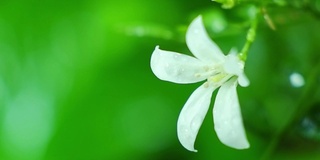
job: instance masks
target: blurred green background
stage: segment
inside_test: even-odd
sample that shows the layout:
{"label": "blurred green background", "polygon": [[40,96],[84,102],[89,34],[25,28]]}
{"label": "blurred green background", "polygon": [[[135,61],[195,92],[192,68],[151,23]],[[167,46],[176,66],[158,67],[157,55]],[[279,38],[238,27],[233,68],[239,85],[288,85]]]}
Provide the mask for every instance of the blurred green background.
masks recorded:
{"label": "blurred green background", "polygon": [[[199,14],[203,15],[208,32],[226,54],[233,46],[240,50],[244,43],[247,30],[255,7],[246,3],[229,10],[222,10],[220,5],[209,0],[161,1],[126,0],[122,1],[83,0],[55,1],[9,1],[5,0],[0,3],[0,160],[9,160],[168,160],[186,159],[191,160],[224,159],[239,159],[248,160],[264,159],[313,160],[320,159],[320,45],[320,0],[271,1],[276,2],[266,6],[269,16],[277,27],[275,31],[269,28],[265,20],[261,17],[256,39],[249,53],[245,71],[252,84],[246,88],[237,87],[247,135],[251,145],[251,149],[239,151],[224,146],[217,138],[213,129],[212,116],[212,104],[198,135],[195,146],[199,153],[189,152],[181,146],[176,135],[176,124],[179,113],[183,105],[195,88],[201,84],[179,85],[158,80],[151,71],[149,64],[151,53],[157,44],[163,49],[190,54],[184,40],[185,32],[189,23]],[[304,85],[297,87],[290,77],[297,72],[305,81]]]}

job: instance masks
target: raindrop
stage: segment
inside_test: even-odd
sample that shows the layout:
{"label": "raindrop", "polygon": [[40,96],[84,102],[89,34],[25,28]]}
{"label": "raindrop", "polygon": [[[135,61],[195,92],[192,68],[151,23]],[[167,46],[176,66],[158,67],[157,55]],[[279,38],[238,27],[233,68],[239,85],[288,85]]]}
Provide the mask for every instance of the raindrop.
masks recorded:
{"label": "raindrop", "polygon": [[165,67],[169,67],[170,66],[168,62],[167,64],[166,62]]}
{"label": "raindrop", "polygon": [[179,130],[181,131],[180,134],[181,132],[180,137],[180,138],[185,139],[189,139],[190,137],[190,130],[185,126],[181,126]]}
{"label": "raindrop", "polygon": [[192,119],[191,125],[191,129],[193,132],[197,132],[198,131],[201,124],[203,120],[203,118],[201,116],[197,115]]}
{"label": "raindrop", "polygon": [[177,60],[180,55],[179,54],[175,54],[174,56],[175,60],[176,58]]}

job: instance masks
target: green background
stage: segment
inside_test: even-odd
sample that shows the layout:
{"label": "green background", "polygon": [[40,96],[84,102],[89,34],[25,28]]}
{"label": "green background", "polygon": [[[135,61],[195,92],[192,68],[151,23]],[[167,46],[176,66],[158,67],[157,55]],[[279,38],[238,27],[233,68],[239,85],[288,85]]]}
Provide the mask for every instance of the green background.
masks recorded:
{"label": "green background", "polygon": [[[320,45],[320,4],[318,0],[309,1],[297,0],[281,3],[271,4],[265,7],[277,30],[271,30],[264,18],[260,17],[256,40],[250,50],[245,69],[251,83],[247,88],[237,87],[246,131],[251,147],[246,150],[234,150],[223,145],[218,139],[213,129],[212,114],[212,104],[198,135],[195,146],[199,153],[189,152],[181,146],[176,135],[176,123],[180,111],[190,94],[202,83],[182,85],[161,81],[154,76],[150,68],[150,57],[157,44],[163,49],[190,54],[185,43],[185,32],[189,23],[199,14],[203,15],[206,27],[211,37],[226,53],[233,47],[240,50],[244,43],[247,31],[255,8],[251,5],[245,3],[229,10],[221,9],[220,5],[209,0],[167,1],[156,0],[152,1],[135,0],[131,1],[74,0],[64,1],[0,1],[0,160],[114,160],[165,160],[188,159],[192,160],[223,159],[247,159],[311,160],[320,159]],[[305,85],[296,89],[290,82],[289,76],[295,72],[300,73],[305,79]]]}

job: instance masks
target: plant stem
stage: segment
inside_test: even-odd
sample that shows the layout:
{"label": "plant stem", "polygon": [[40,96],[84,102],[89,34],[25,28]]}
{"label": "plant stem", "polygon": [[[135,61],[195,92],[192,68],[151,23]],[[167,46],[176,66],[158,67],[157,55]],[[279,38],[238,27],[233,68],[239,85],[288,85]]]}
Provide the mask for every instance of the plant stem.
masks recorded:
{"label": "plant stem", "polygon": [[246,42],[244,46],[239,54],[239,58],[243,61],[245,62],[246,61],[248,52],[251,46],[255,39],[256,33],[258,22],[258,15],[256,15],[256,16],[252,22],[247,34],[246,38]]}

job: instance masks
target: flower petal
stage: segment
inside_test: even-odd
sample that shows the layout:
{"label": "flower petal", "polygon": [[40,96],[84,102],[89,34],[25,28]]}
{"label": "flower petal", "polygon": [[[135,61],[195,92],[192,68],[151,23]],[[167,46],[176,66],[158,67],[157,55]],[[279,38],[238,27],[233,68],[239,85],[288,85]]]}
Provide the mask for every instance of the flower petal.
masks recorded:
{"label": "flower petal", "polygon": [[219,47],[211,40],[206,31],[202,21],[202,17],[198,16],[190,25],[187,32],[186,37],[186,42],[188,47],[193,54],[198,58],[203,61],[207,62],[216,63],[220,62],[224,60],[224,55]]}
{"label": "flower petal", "polygon": [[224,144],[230,147],[238,149],[244,149],[249,148],[249,144],[247,140],[243,125],[239,102],[236,90],[237,82],[235,77],[221,86],[216,98],[213,111],[215,130],[220,141]]}
{"label": "flower petal", "polygon": [[180,143],[188,150],[196,152],[197,150],[194,149],[194,144],[197,134],[205,116],[208,110],[210,104],[212,93],[215,89],[215,88],[208,86],[205,85],[207,84],[203,84],[194,91],[187,101],[180,113],[178,120],[177,128],[178,136]]}
{"label": "flower petal", "polygon": [[176,83],[193,83],[201,81],[206,79],[207,77],[203,76],[199,76],[202,75],[200,74],[206,72],[206,64],[199,60],[193,57],[175,52],[160,50],[158,46],[157,46],[154,51],[151,57],[151,63],[150,61],[152,71],[159,79]]}
{"label": "flower petal", "polygon": [[231,50],[231,53],[227,55],[225,59],[225,63],[223,65],[224,69],[227,73],[232,74],[238,76],[238,80],[239,84],[243,87],[245,87],[249,86],[250,83],[248,79],[244,73],[244,69],[243,71],[244,66],[244,62],[240,60],[238,56],[233,52],[233,54]]}
{"label": "flower petal", "polygon": [[227,55],[225,59],[225,63],[223,65],[225,71],[230,74],[236,75],[240,75],[243,71],[244,66],[244,62],[240,60],[238,56],[234,54],[230,54],[228,55]]}
{"label": "flower petal", "polygon": [[243,72],[239,75],[238,76],[238,82],[240,86],[245,87],[249,86],[250,85],[250,81],[249,80]]}

